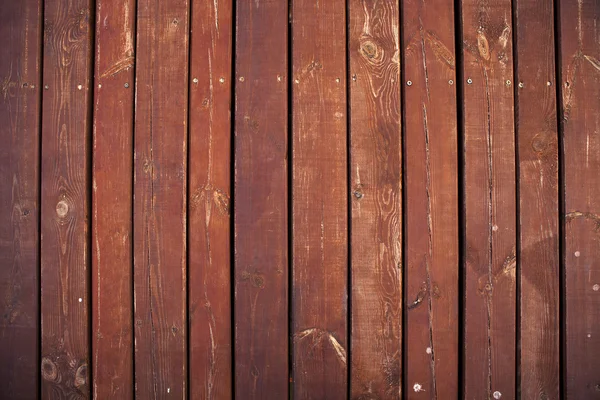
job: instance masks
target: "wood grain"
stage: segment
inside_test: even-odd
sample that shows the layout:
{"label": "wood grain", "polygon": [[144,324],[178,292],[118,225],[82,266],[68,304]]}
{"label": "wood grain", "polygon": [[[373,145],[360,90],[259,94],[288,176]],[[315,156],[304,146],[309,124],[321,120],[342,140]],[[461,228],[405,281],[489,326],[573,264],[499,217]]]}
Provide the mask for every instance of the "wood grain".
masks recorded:
{"label": "wood grain", "polygon": [[407,369],[406,398],[458,398],[458,197],[457,128],[453,2],[446,0],[423,1],[419,0],[404,0],[403,9],[405,88],[404,94],[406,167],[406,247],[407,251],[406,286],[406,346]]}
{"label": "wood grain", "polygon": [[134,201],[134,285],[136,398],[185,398],[187,394],[187,298],[186,287],[187,161],[189,0],[172,0],[157,2],[149,0],[138,0],[137,30]]}
{"label": "wood grain", "polygon": [[321,2],[299,0],[293,2],[292,19],[292,108],[293,112],[292,177],[293,277],[292,308],[293,362],[292,371],[294,399],[343,399],[347,397],[347,362],[348,357],[347,318],[347,274],[348,268],[347,209],[348,205],[347,160],[347,108],[346,99],[345,2],[340,0]]}
{"label": "wood grain", "polygon": [[41,349],[42,398],[89,398],[89,359],[90,355],[89,330],[89,265],[90,261],[89,240],[90,211],[89,190],[91,118],[92,26],[90,0],[74,0],[69,2],[45,2],[44,11],[43,84],[41,190],[41,315],[42,336]]}
{"label": "wood grain", "polygon": [[530,0],[516,0],[515,5],[515,51],[517,58],[515,74],[518,85],[516,90],[518,163],[519,169],[519,202],[520,248],[518,253],[520,281],[520,395],[524,398],[559,398],[559,271],[558,210],[558,137],[557,133],[554,43],[554,19],[552,2],[542,2]]}
{"label": "wood grain", "polygon": [[512,33],[511,2],[507,0],[492,2],[469,0],[462,3],[463,76],[468,81],[463,85],[464,145],[464,182],[466,259],[464,303],[464,397],[470,399],[515,398],[516,297],[516,200]]}
{"label": "wood grain", "polygon": [[402,360],[402,182],[401,145],[400,56],[399,3],[395,1],[352,0],[349,4],[349,40],[348,44],[350,64],[350,134],[352,221],[351,228],[352,318],[351,337],[351,399],[399,399],[401,394]]}
{"label": "wood grain", "polygon": [[41,71],[40,67],[41,53],[42,22],[41,18],[42,4],[40,0],[29,0],[16,2],[6,2],[0,9],[0,37],[5,38],[0,61],[0,171],[0,205],[0,307],[0,352],[2,360],[0,364],[0,393],[10,399],[34,399],[38,397],[39,379],[39,279],[39,169]]}
{"label": "wood grain", "polygon": [[289,371],[288,358],[288,204],[287,161],[288,107],[287,103],[288,85],[287,58],[288,2],[257,2],[237,1],[236,38],[235,183],[235,390],[237,396],[250,399],[276,398],[283,399],[288,397]]}
{"label": "wood grain", "polygon": [[93,129],[92,200],[92,329],[93,396],[99,399],[109,398],[132,399],[134,390],[133,369],[133,289],[132,211],[134,87],[134,70],[135,0],[119,2],[98,0],[96,4],[96,18],[95,75]]}
{"label": "wood grain", "polygon": [[230,215],[231,171],[231,66],[233,25],[232,1],[194,1],[191,6],[190,71],[189,197],[188,235],[189,253],[189,343],[190,395],[192,399],[232,399],[233,381],[232,377],[231,290],[231,219]]}
{"label": "wood grain", "polygon": [[570,399],[594,398],[600,395],[600,382],[598,375],[600,364],[598,353],[600,346],[600,274],[598,240],[598,224],[600,220],[600,181],[597,174],[600,169],[600,142],[598,135],[600,124],[600,31],[597,27],[600,20],[600,5],[597,1],[583,0],[578,2],[560,1],[560,25],[561,103],[564,152],[565,240],[565,350],[563,362],[565,367],[566,397]]}

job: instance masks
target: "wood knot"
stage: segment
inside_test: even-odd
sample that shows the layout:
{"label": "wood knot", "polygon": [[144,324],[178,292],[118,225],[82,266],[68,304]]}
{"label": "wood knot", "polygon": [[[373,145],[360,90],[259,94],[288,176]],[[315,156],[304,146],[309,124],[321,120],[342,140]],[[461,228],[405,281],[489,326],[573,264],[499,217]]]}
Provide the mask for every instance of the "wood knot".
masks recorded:
{"label": "wood knot", "polygon": [[57,215],[61,218],[65,218],[67,215],[69,211],[69,207],[68,203],[64,200],[62,200],[57,203],[56,208]]}
{"label": "wood knot", "polygon": [[87,385],[88,367],[86,363],[80,365],[77,369],[75,373],[74,382],[74,386],[77,388]]}
{"label": "wood knot", "polygon": [[548,135],[544,133],[537,133],[539,134],[535,135],[532,141],[532,148],[535,152],[540,153],[542,153],[549,148],[550,142]]}
{"label": "wood knot", "polygon": [[362,42],[360,47],[360,51],[363,57],[371,61],[380,61],[383,57],[383,51],[377,43],[370,39],[367,39]]}
{"label": "wood knot", "polygon": [[479,30],[477,37],[477,45],[480,56],[485,60],[488,61],[490,60],[490,52],[488,40],[481,30],[480,32]]}
{"label": "wood knot", "polygon": [[252,272],[246,271],[242,273],[241,277],[241,281],[249,281],[252,286],[256,288],[262,289],[265,285],[265,281],[264,276],[257,271]]}
{"label": "wood knot", "polygon": [[41,361],[41,371],[43,379],[47,381],[54,382],[58,382],[60,381],[59,377],[59,373],[57,365],[51,360],[47,357],[43,357]]}

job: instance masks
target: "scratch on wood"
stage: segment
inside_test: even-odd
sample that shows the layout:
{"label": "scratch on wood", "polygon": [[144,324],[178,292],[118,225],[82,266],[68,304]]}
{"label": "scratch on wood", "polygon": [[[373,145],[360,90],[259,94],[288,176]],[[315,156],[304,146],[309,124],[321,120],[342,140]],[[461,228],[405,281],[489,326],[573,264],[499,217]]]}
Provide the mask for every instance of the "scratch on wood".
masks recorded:
{"label": "scratch on wood", "polygon": [[600,61],[597,59],[591,56],[585,55],[582,56],[597,70],[600,71]]}
{"label": "scratch on wood", "polygon": [[306,338],[311,337],[313,338],[309,349],[313,349],[320,345],[322,345],[325,338],[331,345],[341,363],[345,365],[347,361],[346,356],[346,352],[344,348],[337,340],[332,333],[322,329],[318,328],[310,328],[297,333],[294,336],[294,340],[300,341]]}
{"label": "scratch on wood", "polygon": [[133,67],[135,59],[135,56],[128,56],[118,61],[110,67],[103,73],[100,76],[100,78],[104,78],[108,76],[113,76],[123,71]]}

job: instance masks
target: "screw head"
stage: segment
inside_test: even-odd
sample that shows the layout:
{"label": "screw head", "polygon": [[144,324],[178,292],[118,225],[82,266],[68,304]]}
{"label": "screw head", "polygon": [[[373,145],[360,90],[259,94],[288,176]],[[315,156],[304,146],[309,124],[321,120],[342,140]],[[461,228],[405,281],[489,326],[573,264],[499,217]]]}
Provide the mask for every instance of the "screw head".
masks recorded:
{"label": "screw head", "polygon": [[471,78],[468,78],[467,81],[468,84],[472,84],[473,82]]}
{"label": "screw head", "polygon": [[197,84],[198,82],[198,78],[194,78],[193,81],[193,83]]}
{"label": "screw head", "polygon": [[49,88],[48,84],[47,86],[46,84],[44,87],[45,90],[48,90]]}
{"label": "screw head", "polygon": [[239,78],[240,83],[241,82],[244,82],[245,80],[245,79],[243,76]]}
{"label": "screw head", "polygon": [[453,85],[454,83],[454,81],[452,80],[450,80],[448,81],[449,85]]}
{"label": "screw head", "polygon": [[125,88],[129,88],[129,84],[127,81],[124,85]]}
{"label": "screw head", "polygon": [[518,86],[520,87],[518,88],[523,88],[524,86],[523,82],[519,82]]}
{"label": "screw head", "polygon": [[507,86],[510,86],[511,85],[511,81],[509,80],[507,80],[506,83]]}
{"label": "screw head", "polygon": [[408,80],[410,81],[407,81],[407,84],[406,82],[407,86],[412,86],[412,81]]}

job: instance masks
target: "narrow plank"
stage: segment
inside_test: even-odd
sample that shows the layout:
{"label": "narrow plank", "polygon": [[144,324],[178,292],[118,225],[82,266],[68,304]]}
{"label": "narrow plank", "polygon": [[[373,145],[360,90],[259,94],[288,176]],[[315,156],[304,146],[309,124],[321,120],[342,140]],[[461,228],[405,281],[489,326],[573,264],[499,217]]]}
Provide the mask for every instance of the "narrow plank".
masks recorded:
{"label": "narrow plank", "polygon": [[296,399],[345,399],[347,395],[347,311],[347,272],[348,268],[347,215],[348,199],[347,164],[346,43],[345,2],[340,0],[321,2],[299,0],[293,2],[292,19],[292,90],[293,128],[292,161],[293,287],[292,291],[293,379],[292,395]]}
{"label": "narrow plank", "polygon": [[458,398],[458,206],[457,121],[456,102],[453,0],[437,0],[425,2],[419,0],[403,0],[403,40],[405,75],[404,91],[406,158],[406,246],[407,251],[406,294],[406,356],[408,368],[407,375],[407,398]]}
{"label": "narrow plank", "polygon": [[351,398],[399,399],[401,394],[402,360],[402,190],[401,138],[400,57],[399,2],[395,1],[351,0],[349,4],[349,21],[350,99],[350,138],[352,209],[351,252],[352,291],[351,364]]}
{"label": "narrow plank", "polygon": [[231,67],[233,25],[232,0],[211,1],[194,1],[191,6],[190,63],[190,77],[189,192],[188,240],[189,252],[189,342],[190,394],[192,399],[231,399],[232,394],[231,273],[230,205],[231,181]]}
{"label": "narrow plank", "polygon": [[96,29],[94,106],[92,184],[92,334],[93,391],[94,397],[99,399],[108,398],[133,399],[133,327],[132,323],[133,301],[132,278],[133,270],[132,227],[133,136],[134,100],[134,70],[135,0],[127,0],[120,2],[98,0],[96,4]]}
{"label": "narrow plank", "polygon": [[236,13],[235,200],[235,393],[244,398],[253,399],[273,398],[284,399],[288,397],[289,373],[288,358],[288,211],[287,160],[288,108],[287,104],[288,2],[259,2],[238,1]]}
{"label": "narrow plank", "polygon": [[511,0],[504,0],[491,3],[474,0],[467,0],[462,3],[463,76],[468,80],[463,87],[464,133],[464,182],[466,258],[464,304],[464,396],[468,399],[512,398],[515,394],[516,298],[516,203],[512,33]]}
{"label": "narrow plank", "polygon": [[41,340],[42,398],[89,398],[89,360],[90,356],[89,329],[89,271],[90,255],[89,246],[90,204],[88,192],[91,183],[89,179],[90,160],[91,111],[92,10],[90,0],[75,0],[68,2],[46,2],[44,11],[43,96],[41,183]]}
{"label": "narrow plank", "polygon": [[135,325],[135,366],[136,398],[187,397],[187,356],[186,333],[187,327],[186,286],[187,152],[189,0],[171,0],[159,2],[148,0],[139,0],[137,19],[135,145],[134,188],[134,303]]}
{"label": "narrow plank", "polygon": [[520,307],[520,395],[524,398],[559,398],[559,261],[558,214],[558,142],[556,112],[553,3],[549,1],[517,0],[515,4],[515,51],[517,60],[515,75],[518,85],[516,89],[518,165],[519,171],[519,244]]}
{"label": "narrow plank", "polygon": [[2,97],[0,105],[0,180],[3,184],[0,188],[0,246],[0,351],[2,358],[0,365],[0,393],[10,399],[34,399],[38,397],[39,368],[38,341],[40,332],[39,317],[39,281],[38,277],[39,249],[39,156],[41,72],[40,67],[42,22],[41,18],[42,4],[40,0],[28,0],[3,4],[0,10],[0,35],[5,41],[0,59],[0,86]]}
{"label": "narrow plank", "polygon": [[560,10],[562,117],[564,152],[564,188],[566,217],[565,250],[565,356],[566,396],[570,399],[594,398],[600,391],[600,383],[598,379],[600,342],[600,267],[598,263],[600,252],[597,245],[600,208],[600,181],[598,174],[600,167],[600,141],[597,134],[600,126],[600,60],[600,32],[597,28],[600,18],[600,8],[598,2],[593,0],[583,0],[578,2],[560,1]]}

